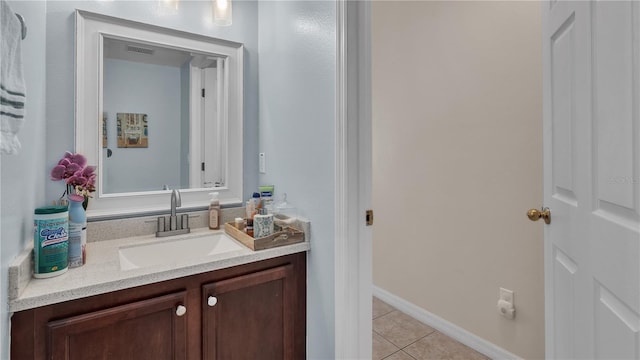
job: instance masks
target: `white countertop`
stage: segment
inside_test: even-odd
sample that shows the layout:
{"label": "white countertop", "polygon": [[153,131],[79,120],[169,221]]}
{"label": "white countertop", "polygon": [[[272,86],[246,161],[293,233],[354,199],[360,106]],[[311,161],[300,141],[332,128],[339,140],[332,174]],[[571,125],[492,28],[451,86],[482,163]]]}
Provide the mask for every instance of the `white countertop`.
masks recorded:
{"label": "white countertop", "polygon": [[[45,279],[30,279],[24,290],[16,299],[10,300],[9,305],[9,311],[14,312],[110,292],[230,267],[305,251],[311,249],[308,241],[295,244],[257,251],[252,251],[243,245],[241,250],[200,258],[174,262],[156,266],[123,271],[120,267],[118,251],[120,247],[162,241],[153,235],[146,235],[127,238],[87,243],[87,263],[81,267],[70,269],[62,275]],[[206,228],[193,229],[189,236],[201,236],[208,233],[225,232],[221,230],[210,230]]]}

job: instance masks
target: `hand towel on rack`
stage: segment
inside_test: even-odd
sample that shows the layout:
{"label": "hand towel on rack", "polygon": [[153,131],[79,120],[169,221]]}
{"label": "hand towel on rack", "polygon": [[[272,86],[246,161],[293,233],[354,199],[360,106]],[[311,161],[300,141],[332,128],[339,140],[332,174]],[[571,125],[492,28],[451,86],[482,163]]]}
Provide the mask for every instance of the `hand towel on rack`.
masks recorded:
{"label": "hand towel on rack", "polygon": [[16,154],[21,146],[17,136],[24,122],[25,118],[26,86],[24,81],[21,43],[22,35],[22,24],[5,0],[0,0],[0,107],[0,154]]}

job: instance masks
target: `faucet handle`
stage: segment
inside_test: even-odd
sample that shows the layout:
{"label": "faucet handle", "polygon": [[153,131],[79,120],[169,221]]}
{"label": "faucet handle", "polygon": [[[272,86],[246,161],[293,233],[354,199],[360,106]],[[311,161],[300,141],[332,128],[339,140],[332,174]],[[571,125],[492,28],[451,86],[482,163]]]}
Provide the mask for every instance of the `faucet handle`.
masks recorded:
{"label": "faucet handle", "polygon": [[157,232],[162,232],[166,230],[165,220],[165,216],[161,216],[157,218]]}
{"label": "faucet handle", "polygon": [[189,218],[188,214],[182,214],[181,217],[181,225],[180,229],[189,229]]}

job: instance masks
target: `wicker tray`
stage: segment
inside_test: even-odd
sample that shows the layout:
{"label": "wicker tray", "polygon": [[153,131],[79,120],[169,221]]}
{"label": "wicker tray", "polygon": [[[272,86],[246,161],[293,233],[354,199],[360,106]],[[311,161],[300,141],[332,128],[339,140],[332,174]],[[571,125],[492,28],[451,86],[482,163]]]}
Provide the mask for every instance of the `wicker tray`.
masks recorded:
{"label": "wicker tray", "polygon": [[248,235],[243,231],[235,227],[234,223],[229,222],[224,224],[224,228],[226,233],[252,250],[260,250],[297,243],[305,241],[305,233],[302,231],[292,227],[285,228],[284,230],[276,232],[270,236],[259,238],[254,238]]}

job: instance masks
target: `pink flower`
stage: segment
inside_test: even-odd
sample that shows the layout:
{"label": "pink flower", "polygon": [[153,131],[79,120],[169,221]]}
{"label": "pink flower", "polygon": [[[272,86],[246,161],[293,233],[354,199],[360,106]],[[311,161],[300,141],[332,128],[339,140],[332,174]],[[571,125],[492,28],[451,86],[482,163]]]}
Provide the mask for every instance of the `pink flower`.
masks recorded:
{"label": "pink flower", "polygon": [[66,179],[72,176],[77,172],[86,169],[88,175],[92,173],[96,169],[93,166],[89,167],[85,167],[86,163],[86,159],[83,155],[66,152],[64,156],[52,170],[51,173],[51,179],[56,181]]}
{"label": "pink flower", "polygon": [[87,166],[87,159],[83,155],[76,153],[72,153],[67,151],[64,155],[53,168],[50,175],[51,179],[55,181],[64,180],[67,185],[67,189],[63,195],[72,195],[72,190],[76,195],[83,196],[90,196],[89,194],[95,190],[96,172],[95,174],[96,166]]}
{"label": "pink flower", "polygon": [[64,179],[64,176],[66,171],[66,167],[62,165],[55,165],[51,172],[51,180],[58,181]]}
{"label": "pink flower", "polygon": [[86,166],[82,171],[82,176],[86,177],[95,176],[95,171],[96,167],[94,166]]}
{"label": "pink flower", "polygon": [[82,176],[80,171],[75,174],[67,179],[66,182],[67,184],[77,186],[82,186],[86,185],[88,179]]}
{"label": "pink flower", "polygon": [[65,168],[71,164],[71,162],[68,158],[65,158],[61,159],[58,163],[58,165],[61,165],[65,167]]}
{"label": "pink flower", "polygon": [[83,169],[82,168],[80,165],[79,165],[75,163],[70,163],[66,168],[65,173],[66,177],[72,176],[73,175],[77,172]]}
{"label": "pink flower", "polygon": [[76,164],[81,168],[85,166],[87,162],[86,157],[80,154],[76,153],[71,153],[67,151],[68,152],[65,152],[64,158],[69,159],[70,162]]}

